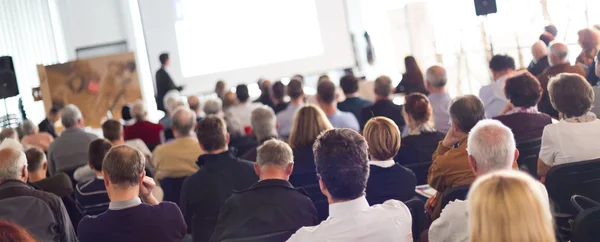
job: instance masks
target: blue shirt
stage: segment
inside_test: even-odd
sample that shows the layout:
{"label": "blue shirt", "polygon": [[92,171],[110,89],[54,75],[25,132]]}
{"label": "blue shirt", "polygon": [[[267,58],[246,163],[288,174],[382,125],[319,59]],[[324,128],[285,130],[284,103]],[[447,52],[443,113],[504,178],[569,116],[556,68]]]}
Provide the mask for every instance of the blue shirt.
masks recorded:
{"label": "blue shirt", "polygon": [[101,177],[96,177],[93,179],[85,182],[77,183],[76,188],[75,197],[78,208],[83,215],[96,215],[100,214],[104,212],[108,209],[110,201],[104,183],[104,179]]}
{"label": "blue shirt", "polygon": [[290,103],[284,110],[280,111],[277,115],[277,119],[278,127],[277,129],[279,136],[284,138],[289,137],[292,128],[294,115],[295,115],[296,111],[303,106],[305,105],[303,104],[292,104]]}
{"label": "blue shirt", "polygon": [[509,102],[504,93],[504,88],[507,77],[506,75],[499,78],[489,85],[485,86],[481,88],[479,93],[479,97],[482,101],[484,105],[485,113],[487,118],[492,118],[498,116],[506,106]]}
{"label": "blue shirt", "polygon": [[327,115],[328,118],[330,122],[334,128],[347,128],[352,129],[358,132],[360,129],[359,124],[356,118],[352,113],[338,110],[333,114],[331,115]]}
{"label": "blue shirt", "polygon": [[448,93],[432,93],[428,95],[428,98],[432,108],[435,128],[438,131],[445,133],[447,133],[451,127],[450,120],[449,110],[452,100],[452,99]]}
{"label": "blue shirt", "polygon": [[351,112],[357,119],[358,120],[359,119],[361,110],[365,107],[372,105],[370,101],[363,99],[359,97],[348,97],[343,101],[337,104],[337,108],[342,111],[349,112]]}

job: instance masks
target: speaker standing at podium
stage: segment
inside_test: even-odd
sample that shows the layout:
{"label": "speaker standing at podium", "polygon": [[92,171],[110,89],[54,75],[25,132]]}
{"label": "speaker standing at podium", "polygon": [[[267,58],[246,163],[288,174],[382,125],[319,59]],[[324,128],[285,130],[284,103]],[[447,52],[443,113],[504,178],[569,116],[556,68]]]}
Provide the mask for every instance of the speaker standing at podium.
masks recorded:
{"label": "speaker standing at podium", "polygon": [[163,99],[167,92],[175,89],[180,91],[184,88],[181,86],[176,86],[168,73],[165,69],[169,66],[170,62],[168,53],[163,53],[158,57],[161,63],[161,67],[156,73],[156,79],[157,97],[156,95],[157,108],[160,110],[165,111],[165,107],[163,105]]}

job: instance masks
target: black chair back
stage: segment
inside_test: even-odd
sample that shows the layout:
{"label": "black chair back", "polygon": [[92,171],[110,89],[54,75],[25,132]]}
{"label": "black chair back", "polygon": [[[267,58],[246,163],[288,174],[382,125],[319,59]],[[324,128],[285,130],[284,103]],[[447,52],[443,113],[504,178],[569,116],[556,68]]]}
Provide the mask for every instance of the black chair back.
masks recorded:
{"label": "black chair back", "polygon": [[534,177],[538,177],[537,172],[537,166],[538,158],[541,146],[541,137],[538,138],[524,141],[517,142],[516,146],[520,154],[517,160],[518,165],[520,170],[528,173]]}
{"label": "black chair back", "polygon": [[403,166],[413,171],[417,179],[417,185],[421,185],[429,183],[427,181],[428,170],[432,163],[432,161],[428,161],[426,162],[421,162],[409,164],[404,164]]}
{"label": "black chair back", "polygon": [[183,177],[179,178],[164,178],[160,180],[159,181],[160,186],[163,191],[164,194],[163,201],[168,201],[173,202],[179,205],[181,189],[184,181],[187,177]]}
{"label": "black chair back", "polygon": [[573,236],[571,242],[596,242],[600,240],[600,207],[596,207],[587,209],[580,213],[576,218],[573,225]]}
{"label": "black chair back", "polygon": [[246,238],[228,239],[223,240],[222,242],[283,242],[289,239],[296,231],[284,231],[282,232],[278,232],[264,235],[247,237]]}
{"label": "black chair back", "polygon": [[425,205],[424,201],[418,198],[419,197],[415,197],[403,203],[408,207],[411,214],[412,220],[412,232],[414,241],[419,241],[419,237],[425,228],[425,220],[426,220],[424,207]]}
{"label": "black chair back", "polygon": [[549,171],[546,177],[546,186],[548,194],[554,205],[556,212],[566,214],[574,215],[578,213],[575,207],[571,204],[570,200],[573,195],[579,195],[584,196],[595,201],[600,201],[600,192],[597,191],[600,186],[600,159],[594,159],[596,160],[583,161],[553,166]]}
{"label": "black chair back", "polygon": [[443,210],[448,203],[455,200],[466,200],[466,198],[470,188],[470,185],[464,185],[466,186],[462,186],[451,188],[443,192],[442,196],[441,205],[441,209]]}

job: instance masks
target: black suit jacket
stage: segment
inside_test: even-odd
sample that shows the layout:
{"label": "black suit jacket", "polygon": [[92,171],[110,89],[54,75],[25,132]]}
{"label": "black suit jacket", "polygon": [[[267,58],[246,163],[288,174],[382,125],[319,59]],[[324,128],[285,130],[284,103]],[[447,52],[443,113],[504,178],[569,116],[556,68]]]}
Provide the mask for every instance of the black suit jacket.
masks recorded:
{"label": "black suit jacket", "polygon": [[532,61],[528,67],[527,69],[532,75],[536,76],[540,74],[549,67],[550,67],[549,63],[548,58],[549,57],[545,56],[535,63]]}
{"label": "black suit jacket", "polygon": [[362,130],[369,119],[379,116],[383,116],[389,118],[394,121],[400,130],[401,131],[403,130],[405,125],[405,121],[403,117],[402,112],[403,107],[401,105],[397,105],[392,102],[392,100],[379,100],[372,105],[368,107],[362,109],[359,122]]}
{"label": "black suit jacket", "polygon": [[294,232],[304,226],[313,226],[318,224],[317,212],[312,202],[303,190],[295,188],[286,180],[272,179],[259,181],[246,190],[238,191],[234,191],[233,195],[222,206],[216,228],[211,238],[210,242],[218,242],[228,239],[233,239],[270,234],[285,231],[290,231]]}
{"label": "black suit jacket", "polygon": [[410,170],[396,163],[390,167],[384,168],[374,165],[370,165],[370,174],[367,182],[366,193],[366,198],[370,205],[382,204],[384,202],[391,199],[402,201],[408,201],[416,195],[415,189],[416,185],[416,178],[414,173]]}
{"label": "black suit jacket", "polygon": [[157,101],[157,106],[159,110],[165,111],[165,107],[163,105],[163,99],[167,92],[175,89],[181,91],[183,87],[179,86],[179,87],[175,85],[169,74],[168,74],[164,68],[160,68],[156,73],[156,79]]}
{"label": "black suit jacket", "polygon": [[53,138],[56,138],[57,136],[54,126],[47,118],[38,124],[39,132],[46,132],[53,136]]}

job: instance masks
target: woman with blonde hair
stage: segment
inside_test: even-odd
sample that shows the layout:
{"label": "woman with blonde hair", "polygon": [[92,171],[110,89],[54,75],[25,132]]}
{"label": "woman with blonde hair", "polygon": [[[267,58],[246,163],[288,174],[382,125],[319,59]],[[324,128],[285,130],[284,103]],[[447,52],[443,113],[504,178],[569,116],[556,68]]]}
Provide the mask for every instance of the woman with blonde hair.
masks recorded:
{"label": "woman with blonde hair", "polygon": [[506,170],[485,175],[476,180],[472,186],[467,198],[469,209],[469,229],[471,242],[495,242],[516,241],[539,242],[556,242],[552,217],[546,192],[543,186],[537,182],[530,176],[522,172]]}
{"label": "woman with blonde hair", "polygon": [[393,159],[400,149],[401,141],[400,131],[397,126],[391,119],[384,117],[376,117],[369,120],[366,124],[363,131],[363,135],[368,144],[370,173],[368,178],[366,190],[366,198],[370,205],[381,204],[386,201],[392,199],[403,201],[409,200],[415,196],[416,178],[414,173],[410,170],[396,163]]}

